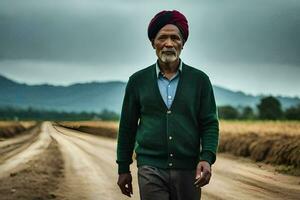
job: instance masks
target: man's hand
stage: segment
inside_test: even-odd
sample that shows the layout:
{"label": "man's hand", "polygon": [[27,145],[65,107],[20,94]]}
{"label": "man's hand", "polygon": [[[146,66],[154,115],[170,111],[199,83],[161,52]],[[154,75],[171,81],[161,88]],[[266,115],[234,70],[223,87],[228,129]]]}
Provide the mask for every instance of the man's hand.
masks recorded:
{"label": "man's hand", "polygon": [[119,174],[118,182],[117,183],[121,190],[123,194],[128,196],[128,198],[129,196],[130,198],[133,193],[132,186],[132,178],[131,173],[126,173],[122,174]]}
{"label": "man's hand", "polygon": [[197,166],[196,172],[196,176],[195,178],[196,180],[194,184],[197,187],[202,187],[209,183],[211,176],[211,168],[210,164],[206,161],[200,161]]}

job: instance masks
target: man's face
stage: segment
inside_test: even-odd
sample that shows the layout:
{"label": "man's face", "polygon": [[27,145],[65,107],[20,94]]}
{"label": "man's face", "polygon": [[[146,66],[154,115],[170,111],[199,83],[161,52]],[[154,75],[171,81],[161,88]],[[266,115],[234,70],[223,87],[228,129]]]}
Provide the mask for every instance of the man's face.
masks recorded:
{"label": "man's face", "polygon": [[180,54],[183,46],[183,40],[181,36],[180,32],[177,26],[171,24],[167,24],[158,32],[152,44],[154,49],[156,49],[156,55],[158,56],[159,60],[166,64],[174,62],[179,59]]}

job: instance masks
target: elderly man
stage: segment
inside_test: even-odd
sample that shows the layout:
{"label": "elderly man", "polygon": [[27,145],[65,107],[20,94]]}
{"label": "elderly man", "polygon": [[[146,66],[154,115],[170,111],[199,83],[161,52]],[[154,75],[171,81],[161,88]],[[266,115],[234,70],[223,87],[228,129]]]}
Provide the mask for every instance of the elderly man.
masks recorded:
{"label": "elderly man", "polygon": [[128,81],[123,102],[118,138],[117,155],[118,171],[119,175],[118,184],[123,194],[130,197],[132,193],[132,178],[129,167],[132,162],[133,150],[135,150],[138,170],[138,181],[141,199],[146,200],[199,200],[201,196],[201,187],[209,183],[211,175],[211,166],[215,161],[219,135],[217,112],[212,86],[208,77],[205,73],[182,62],[180,54],[189,35],[187,18],[179,12],[175,10],[171,11],[162,11],[155,15],[148,27],[148,36],[158,58],[156,63],[133,74]]}

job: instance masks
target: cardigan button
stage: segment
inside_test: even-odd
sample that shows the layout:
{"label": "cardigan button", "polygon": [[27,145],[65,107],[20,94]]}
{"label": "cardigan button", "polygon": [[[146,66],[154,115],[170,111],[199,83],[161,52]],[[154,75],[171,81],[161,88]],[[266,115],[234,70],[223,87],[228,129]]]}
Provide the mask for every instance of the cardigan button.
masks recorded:
{"label": "cardigan button", "polygon": [[171,114],[171,110],[169,110],[168,109],[167,114]]}
{"label": "cardigan button", "polygon": [[169,136],[169,140],[172,140],[172,136]]}
{"label": "cardigan button", "polygon": [[169,163],[170,168],[173,164],[171,163]]}

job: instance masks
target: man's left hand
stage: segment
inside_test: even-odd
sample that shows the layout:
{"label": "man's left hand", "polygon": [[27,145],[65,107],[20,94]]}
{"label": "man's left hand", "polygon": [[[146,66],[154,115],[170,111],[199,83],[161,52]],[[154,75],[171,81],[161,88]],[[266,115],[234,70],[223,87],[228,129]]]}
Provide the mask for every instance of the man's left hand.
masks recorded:
{"label": "man's left hand", "polygon": [[200,161],[197,166],[196,173],[195,181],[194,185],[197,187],[202,187],[208,184],[210,180],[211,176],[211,168],[210,164],[206,161]]}

